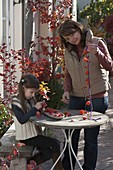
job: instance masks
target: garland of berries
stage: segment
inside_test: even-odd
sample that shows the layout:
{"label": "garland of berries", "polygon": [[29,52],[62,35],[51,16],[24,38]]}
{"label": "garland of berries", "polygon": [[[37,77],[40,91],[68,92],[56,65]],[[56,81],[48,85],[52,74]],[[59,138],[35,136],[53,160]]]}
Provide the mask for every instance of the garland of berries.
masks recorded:
{"label": "garland of berries", "polygon": [[84,57],[84,59],[83,59],[86,64],[85,68],[86,68],[85,74],[87,75],[86,82],[87,87],[88,85],[89,99],[90,100],[86,101],[85,105],[88,106],[92,107],[91,108],[91,109],[90,113],[85,110],[80,110],[80,114],[83,115],[83,120],[90,119],[92,119],[92,112],[93,108],[92,101],[91,93],[90,78],[90,69],[89,68],[90,62],[88,53],[89,53],[87,49],[87,46],[83,53]]}

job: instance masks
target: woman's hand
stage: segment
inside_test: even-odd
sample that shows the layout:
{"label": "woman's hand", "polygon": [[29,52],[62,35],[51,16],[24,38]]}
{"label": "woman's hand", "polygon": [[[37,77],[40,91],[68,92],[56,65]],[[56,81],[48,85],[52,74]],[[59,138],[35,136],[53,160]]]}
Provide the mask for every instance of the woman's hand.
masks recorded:
{"label": "woman's hand", "polygon": [[100,50],[98,46],[99,45],[89,43],[88,42],[87,47],[88,52],[90,52],[94,54],[97,54]]}
{"label": "woman's hand", "polygon": [[69,103],[69,100],[70,96],[68,91],[65,91],[62,97],[62,101],[67,104]]}

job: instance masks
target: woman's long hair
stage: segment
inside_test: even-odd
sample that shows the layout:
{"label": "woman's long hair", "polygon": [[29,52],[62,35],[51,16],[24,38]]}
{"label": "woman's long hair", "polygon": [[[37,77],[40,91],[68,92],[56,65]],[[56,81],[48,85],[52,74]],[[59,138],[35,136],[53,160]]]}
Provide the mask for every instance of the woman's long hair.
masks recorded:
{"label": "woman's long hair", "polygon": [[80,32],[81,36],[81,46],[84,47],[85,47],[86,31],[81,23],[73,21],[74,20],[67,19],[69,20],[66,20],[62,23],[61,24],[58,29],[58,33],[60,37],[61,41],[61,47],[63,47],[67,48],[69,52],[74,51],[76,51],[76,45],[74,45],[68,42],[62,37],[67,36],[68,36],[75,33],[76,31]]}
{"label": "woman's long hair", "polygon": [[27,88],[34,88],[38,90],[39,88],[39,81],[38,80],[34,75],[30,74],[27,74],[22,76],[18,85],[18,97],[21,103],[23,110],[26,111],[27,110],[26,101],[24,90],[23,85]]}

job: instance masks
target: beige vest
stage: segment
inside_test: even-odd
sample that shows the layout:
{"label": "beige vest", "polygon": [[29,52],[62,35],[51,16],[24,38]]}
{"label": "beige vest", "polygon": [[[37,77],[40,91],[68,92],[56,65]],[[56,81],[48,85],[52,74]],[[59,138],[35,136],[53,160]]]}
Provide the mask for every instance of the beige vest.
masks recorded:
{"label": "beige vest", "polygon": [[[13,116],[14,121],[16,130],[16,140],[23,140],[37,136],[40,132],[40,128],[33,124],[31,121],[27,121],[26,123],[22,124],[21,125],[15,116]],[[17,106],[22,109],[21,106],[20,101],[15,97],[17,96],[13,97],[12,104],[13,104]]]}
{"label": "beige vest", "polygon": [[24,140],[34,137],[38,135],[38,129],[37,131],[36,127],[33,123],[29,121],[23,124],[20,124],[15,116],[13,116],[14,124],[15,122],[16,134],[16,140]]}
{"label": "beige vest", "polygon": [[[86,97],[89,96],[89,88],[87,84],[86,85],[86,80],[88,77],[89,76],[85,74],[86,68],[86,62],[84,62],[84,57],[81,57],[81,59],[79,62],[77,54],[74,52],[73,51],[71,55],[66,49],[65,54],[65,60],[66,68],[67,68],[72,80],[72,90],[70,94],[74,96],[82,97]],[[99,64],[98,59],[96,56],[89,53],[89,58],[90,62],[89,63],[89,67],[90,85],[90,90],[92,95],[95,94],[109,90],[110,85],[109,84],[109,72],[105,70],[102,66],[102,65]],[[94,43],[98,44],[98,42],[100,39],[101,38],[93,37],[91,40],[92,43]]]}

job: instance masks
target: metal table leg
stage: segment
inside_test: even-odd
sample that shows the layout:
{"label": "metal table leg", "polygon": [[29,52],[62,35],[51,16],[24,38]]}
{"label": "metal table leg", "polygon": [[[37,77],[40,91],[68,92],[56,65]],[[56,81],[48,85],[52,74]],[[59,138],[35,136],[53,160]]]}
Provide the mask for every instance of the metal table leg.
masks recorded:
{"label": "metal table leg", "polygon": [[[72,152],[76,160],[76,161],[78,164],[81,170],[83,170],[83,169],[74,151],[72,146],[72,142],[71,141],[74,130],[74,128],[71,132],[69,128],[68,133],[68,138],[70,138],[69,143],[68,143],[70,147],[70,149]],[[73,170],[72,166],[71,169]],[[71,158],[71,153],[70,156]],[[72,158],[71,161],[72,163]]]}
{"label": "metal table leg", "polygon": [[59,160],[62,156],[64,152],[66,149],[66,148],[68,144],[69,153],[71,168],[71,170],[73,170],[72,161],[71,154],[71,150],[80,168],[80,170],[84,170],[83,169],[75,153],[74,152],[72,145],[72,142],[71,141],[74,130],[73,128],[72,132],[69,128],[68,131],[68,135],[67,137],[66,133],[64,129],[62,129],[64,136],[65,140],[65,144],[63,149],[61,153],[54,164],[50,170],[53,170],[55,166]]}

